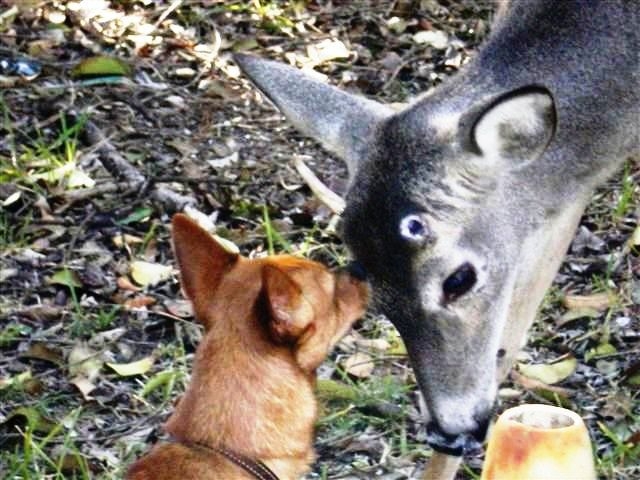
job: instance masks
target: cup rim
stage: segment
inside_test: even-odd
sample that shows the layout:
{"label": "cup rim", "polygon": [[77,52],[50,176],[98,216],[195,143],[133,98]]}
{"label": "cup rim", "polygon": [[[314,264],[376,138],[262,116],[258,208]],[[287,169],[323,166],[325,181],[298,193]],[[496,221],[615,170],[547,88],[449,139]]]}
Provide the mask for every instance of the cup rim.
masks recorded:
{"label": "cup rim", "polygon": [[[506,410],[501,414],[499,420],[537,430],[546,431],[557,431],[566,428],[570,428],[581,427],[584,423],[581,417],[576,413],[571,410],[551,405],[541,404],[523,404]],[[538,422],[535,421],[538,414]]]}

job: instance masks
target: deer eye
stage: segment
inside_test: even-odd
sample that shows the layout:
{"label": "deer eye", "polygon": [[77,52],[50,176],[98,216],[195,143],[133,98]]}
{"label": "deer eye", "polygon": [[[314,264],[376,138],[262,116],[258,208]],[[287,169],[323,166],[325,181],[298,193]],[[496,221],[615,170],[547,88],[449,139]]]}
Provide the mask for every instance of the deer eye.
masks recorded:
{"label": "deer eye", "polygon": [[430,233],[427,223],[420,215],[411,214],[404,217],[400,222],[399,228],[401,236],[412,242],[422,242],[429,237]]}
{"label": "deer eye", "polygon": [[467,262],[463,264],[445,280],[442,287],[444,296],[444,301],[448,303],[467,293],[475,284],[477,280],[477,276],[475,268],[469,263]]}

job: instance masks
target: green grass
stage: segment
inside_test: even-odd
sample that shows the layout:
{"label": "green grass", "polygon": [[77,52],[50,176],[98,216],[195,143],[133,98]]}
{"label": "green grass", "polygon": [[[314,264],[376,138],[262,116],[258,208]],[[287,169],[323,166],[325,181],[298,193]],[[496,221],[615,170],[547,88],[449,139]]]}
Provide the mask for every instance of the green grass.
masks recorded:
{"label": "green grass", "polygon": [[74,427],[82,412],[81,408],[74,409],[60,422],[53,424],[42,417],[35,408],[28,408],[22,407],[22,412],[26,423],[22,429],[18,428],[22,441],[15,445],[13,449],[5,448],[0,452],[0,465],[7,465],[0,472],[5,479],[40,480],[44,478],[55,480],[72,479],[87,480],[91,478],[88,463],[73,439],[75,434]]}
{"label": "green grass", "polygon": [[263,206],[263,218],[262,225],[265,233],[267,244],[267,250],[270,256],[276,254],[276,245],[285,252],[290,253],[292,252],[292,246],[277,230],[271,221],[267,206]]}
{"label": "green grass", "polygon": [[[603,422],[598,422],[598,426],[602,434],[610,440],[613,444],[613,448],[597,459],[597,465],[599,470],[609,478],[627,478],[638,478],[632,477],[633,473],[640,473],[640,442],[637,441],[633,442],[628,440],[634,433],[626,423],[622,423],[615,429],[608,426]],[[640,426],[640,418],[636,417],[629,418],[631,425]],[[638,435],[637,430],[634,434]]]}
{"label": "green grass", "polygon": [[10,144],[11,153],[9,157],[0,156],[0,183],[15,183],[42,191],[40,183],[58,185],[62,184],[74,186],[74,182],[80,181],[81,172],[77,170],[76,163],[78,155],[78,137],[83,128],[87,117],[81,116],[70,125],[65,114],[60,114],[58,124],[53,135],[45,134],[41,128],[34,126],[33,131],[27,131],[23,128],[17,131],[11,119],[11,113],[4,99],[0,95],[0,108],[3,120],[3,128],[7,133]]}
{"label": "green grass", "polygon": [[623,173],[621,189],[613,214],[614,218],[619,219],[624,218],[634,207],[634,200],[636,193],[636,186],[631,175],[631,168],[632,164],[630,160],[625,165]]}
{"label": "green grass", "polygon": [[28,230],[32,220],[32,212],[26,212],[22,217],[20,223],[16,222],[11,215],[0,207],[0,249],[4,250],[4,249],[24,247],[28,244],[29,240]]}
{"label": "green grass", "polygon": [[72,321],[69,327],[70,331],[71,337],[76,338],[83,338],[90,337],[96,333],[109,329],[114,325],[121,310],[120,305],[112,305],[94,310],[82,308],[79,304],[74,301],[76,307],[72,317]]}

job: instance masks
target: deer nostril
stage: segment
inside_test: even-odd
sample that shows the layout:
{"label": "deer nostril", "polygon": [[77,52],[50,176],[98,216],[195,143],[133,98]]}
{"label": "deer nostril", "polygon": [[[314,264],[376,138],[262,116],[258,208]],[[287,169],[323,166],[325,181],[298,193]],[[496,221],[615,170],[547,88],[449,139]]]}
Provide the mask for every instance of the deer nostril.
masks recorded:
{"label": "deer nostril", "polygon": [[477,276],[475,268],[469,263],[467,262],[463,264],[444,281],[442,288],[445,302],[450,302],[467,293],[475,284],[477,280]]}

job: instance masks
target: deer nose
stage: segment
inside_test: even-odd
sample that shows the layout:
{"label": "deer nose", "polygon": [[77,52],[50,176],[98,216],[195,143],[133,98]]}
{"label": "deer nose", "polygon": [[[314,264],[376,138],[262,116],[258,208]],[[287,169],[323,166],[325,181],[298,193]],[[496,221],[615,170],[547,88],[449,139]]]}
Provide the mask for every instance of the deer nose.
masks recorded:
{"label": "deer nose", "polygon": [[484,440],[487,432],[491,416],[487,416],[478,422],[475,430],[454,435],[444,432],[437,422],[432,421],[427,426],[427,443],[436,451],[450,455],[458,456],[481,449]]}
{"label": "deer nose", "polygon": [[357,280],[364,281],[367,279],[367,273],[363,265],[359,261],[354,260],[347,265],[345,269],[349,274]]}

